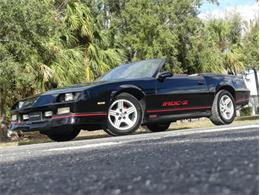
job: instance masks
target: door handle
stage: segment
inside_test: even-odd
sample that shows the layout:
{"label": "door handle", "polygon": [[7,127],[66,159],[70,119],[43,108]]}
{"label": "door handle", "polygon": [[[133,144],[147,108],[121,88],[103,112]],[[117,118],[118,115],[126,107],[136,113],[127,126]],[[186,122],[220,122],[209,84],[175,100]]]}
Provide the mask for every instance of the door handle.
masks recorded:
{"label": "door handle", "polygon": [[198,85],[204,85],[204,82],[202,81],[198,81]]}

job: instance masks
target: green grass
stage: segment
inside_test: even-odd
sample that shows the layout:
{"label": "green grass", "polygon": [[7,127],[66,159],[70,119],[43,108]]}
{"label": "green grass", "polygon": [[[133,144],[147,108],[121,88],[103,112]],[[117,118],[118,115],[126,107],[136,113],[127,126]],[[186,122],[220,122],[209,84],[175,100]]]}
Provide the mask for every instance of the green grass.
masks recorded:
{"label": "green grass", "polygon": [[[209,119],[204,118],[202,119],[189,121],[189,120],[178,121],[174,123],[172,123],[169,129],[169,131],[181,130],[182,129],[202,128],[211,127],[215,127],[215,125],[213,125]],[[50,142],[52,141],[46,137],[48,136],[41,135],[36,132],[32,132],[34,133],[29,133],[25,134],[25,138],[23,140],[19,141],[13,141],[2,143],[0,143],[0,148],[4,147],[15,146],[31,144],[44,143]],[[76,139],[77,140],[95,139],[99,138],[108,137],[110,136],[103,131],[104,130],[101,130],[97,131],[82,131]],[[257,116],[252,116],[250,117],[240,117],[235,120],[231,125],[232,126],[242,125],[259,124],[259,117]],[[149,131],[143,128],[141,128],[136,132],[137,134],[142,133],[148,133]]]}

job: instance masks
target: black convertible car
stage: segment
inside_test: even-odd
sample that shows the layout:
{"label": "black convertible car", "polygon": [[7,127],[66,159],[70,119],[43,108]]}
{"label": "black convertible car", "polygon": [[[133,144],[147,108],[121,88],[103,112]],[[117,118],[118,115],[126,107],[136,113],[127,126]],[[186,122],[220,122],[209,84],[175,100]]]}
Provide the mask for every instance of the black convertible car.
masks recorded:
{"label": "black convertible car", "polygon": [[184,119],[204,117],[209,117],[212,122],[217,125],[229,124],[234,120],[236,113],[236,109],[249,103],[249,91],[246,87],[243,79],[237,76],[228,75],[206,74],[182,75],[174,75],[170,72],[164,70],[165,60],[159,59],[153,59],[118,66],[99,79],[92,83],[74,86],[67,88],[52,90],[37,96],[28,98],[17,102],[12,108],[12,121],[10,127],[10,131],[40,131],[40,133],[45,134],[51,139],[57,141],[64,141],[71,140],[77,136],[81,130],[91,130],[104,129],[109,135],[124,135],[132,133],[142,125],[154,132],[167,130],[171,123],[179,119]]}

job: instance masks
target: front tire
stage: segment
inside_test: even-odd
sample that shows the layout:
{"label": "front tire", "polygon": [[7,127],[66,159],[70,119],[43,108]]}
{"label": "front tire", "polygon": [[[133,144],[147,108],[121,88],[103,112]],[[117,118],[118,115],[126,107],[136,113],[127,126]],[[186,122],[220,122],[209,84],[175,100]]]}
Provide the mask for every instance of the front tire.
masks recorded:
{"label": "front tire", "polygon": [[234,99],[233,97],[228,91],[224,90],[220,90],[216,95],[212,106],[212,114],[210,118],[213,124],[218,125],[223,125],[232,123],[234,121],[236,114]]}
{"label": "front tire", "polygon": [[166,131],[169,127],[171,123],[170,122],[168,123],[151,124],[147,124],[146,126],[147,128],[148,129],[152,132],[159,132]]}
{"label": "front tire", "polygon": [[80,132],[80,130],[78,129],[74,129],[72,130],[56,130],[56,132],[49,133],[45,134],[52,140],[58,142],[66,141],[70,141],[74,139]]}
{"label": "front tire", "polygon": [[133,96],[127,93],[120,93],[114,100],[111,104],[108,111],[108,119],[106,128],[104,130],[109,134],[114,136],[121,135],[127,135],[132,133],[136,131],[140,126],[142,122],[143,114],[142,108],[141,105],[137,99]]}

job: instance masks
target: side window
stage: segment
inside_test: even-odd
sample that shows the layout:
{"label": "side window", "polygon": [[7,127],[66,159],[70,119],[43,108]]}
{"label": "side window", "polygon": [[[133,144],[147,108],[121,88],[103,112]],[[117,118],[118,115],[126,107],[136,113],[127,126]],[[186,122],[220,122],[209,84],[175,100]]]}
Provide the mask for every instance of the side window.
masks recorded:
{"label": "side window", "polygon": [[167,63],[162,67],[162,68],[160,72],[163,72],[168,71],[172,73],[173,73],[174,76],[179,76],[177,75],[182,76],[186,76],[186,74],[184,74],[182,70],[177,66]]}
{"label": "side window", "polygon": [[173,66],[167,63],[165,64],[164,64],[160,72],[164,72],[167,71],[172,72],[173,67],[171,67]]}

